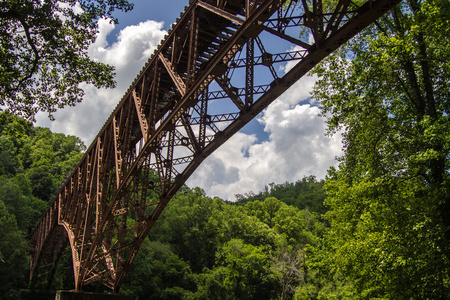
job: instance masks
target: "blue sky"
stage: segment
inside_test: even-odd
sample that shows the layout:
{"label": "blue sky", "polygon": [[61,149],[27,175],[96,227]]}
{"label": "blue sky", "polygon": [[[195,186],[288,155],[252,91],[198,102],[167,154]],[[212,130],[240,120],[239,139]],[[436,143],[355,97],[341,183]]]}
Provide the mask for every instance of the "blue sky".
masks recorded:
{"label": "blue sky", "polygon": [[158,0],[136,0],[132,1],[134,4],[134,9],[130,12],[125,13],[123,12],[118,12],[114,15],[119,19],[119,23],[113,31],[111,32],[110,41],[113,41],[115,36],[124,28],[127,26],[137,24],[148,20],[163,21],[165,30],[169,29],[171,24],[180,16],[180,12],[184,11],[184,7],[189,5],[189,0],[168,0],[164,1]]}
{"label": "blue sky", "polygon": [[[245,127],[203,162],[187,183],[190,187],[198,186],[204,189],[209,196],[216,196],[229,200],[235,200],[235,194],[261,191],[269,183],[295,182],[305,176],[314,175],[318,178],[324,178],[329,167],[338,165],[334,157],[341,155],[341,137],[337,135],[330,137],[325,136],[326,126],[324,118],[318,116],[320,112],[316,104],[310,101],[310,92],[316,79],[308,75],[295,84]],[[188,4],[188,0],[157,1],[153,0],[137,0],[133,11],[126,13],[118,13],[119,24],[114,25],[105,20],[99,21],[99,32],[96,42],[88,49],[91,58],[116,66],[117,87],[111,90],[97,89],[92,86],[84,85],[85,96],[83,102],[74,107],[69,107],[59,110],[55,115],[55,121],[49,121],[45,114],[37,115],[37,125],[47,127],[53,131],[78,136],[89,145],[127,89],[155,49],[172,24]],[[268,38],[266,45],[268,51],[282,52],[294,47],[278,42],[274,43]],[[283,73],[296,63],[290,62],[280,67],[278,71]]]}
{"label": "blue sky", "polygon": [[[164,21],[163,29],[168,30],[180,15],[180,12],[184,11],[184,8],[189,5],[189,0],[171,0],[167,1],[149,0],[134,0],[134,9],[130,12],[118,12],[114,15],[118,18],[119,22],[111,32],[107,39],[109,43],[113,43],[120,32],[125,27],[149,20]],[[256,134],[258,141],[263,141],[268,140],[269,136],[267,132],[264,131],[264,126],[255,119],[252,120],[240,131],[247,134]]]}

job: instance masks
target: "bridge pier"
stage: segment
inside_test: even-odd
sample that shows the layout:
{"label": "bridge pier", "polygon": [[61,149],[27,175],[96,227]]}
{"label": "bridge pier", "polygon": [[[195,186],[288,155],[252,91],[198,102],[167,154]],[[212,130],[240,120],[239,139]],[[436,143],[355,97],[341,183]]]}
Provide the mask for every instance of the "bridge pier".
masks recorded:
{"label": "bridge pier", "polygon": [[86,292],[76,291],[57,291],[56,294],[55,300],[138,300],[138,296],[129,296],[113,294],[102,294]]}

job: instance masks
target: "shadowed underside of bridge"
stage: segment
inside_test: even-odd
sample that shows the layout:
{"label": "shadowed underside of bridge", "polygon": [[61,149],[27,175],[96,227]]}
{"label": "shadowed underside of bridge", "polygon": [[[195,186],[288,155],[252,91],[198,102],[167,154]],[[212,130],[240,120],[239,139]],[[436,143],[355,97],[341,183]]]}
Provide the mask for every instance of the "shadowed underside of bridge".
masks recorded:
{"label": "shadowed underside of bridge", "polygon": [[[330,1],[335,6],[323,5],[321,0],[194,0],[185,10],[134,81],[76,167],[59,189],[51,206],[32,235],[31,280],[40,283],[50,280],[56,262],[67,244],[71,246],[76,290],[92,282],[100,282],[117,293],[142,243],[169,201],[202,161],[278,97],[320,61],[399,2],[399,0],[370,0],[358,7],[349,0]],[[296,64],[288,71],[283,67],[288,60]],[[290,51],[279,50],[281,44]]]}

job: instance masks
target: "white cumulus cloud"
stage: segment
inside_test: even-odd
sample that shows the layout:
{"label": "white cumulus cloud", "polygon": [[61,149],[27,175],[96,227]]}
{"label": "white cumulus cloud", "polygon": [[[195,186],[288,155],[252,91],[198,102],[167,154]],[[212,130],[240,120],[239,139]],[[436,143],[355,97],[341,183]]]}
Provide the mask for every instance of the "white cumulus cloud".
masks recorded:
{"label": "white cumulus cloud", "polygon": [[117,85],[115,89],[98,89],[90,85],[82,86],[85,93],[83,102],[78,104],[74,107],[67,107],[55,113],[55,121],[49,121],[46,114],[37,114],[37,125],[50,128],[54,132],[62,132],[80,137],[86,145],[90,144],[126,91],[157,46],[167,32],[163,30],[163,23],[154,21],[141,22],[137,25],[129,26],[120,31],[115,42],[109,45],[107,38],[116,25],[103,18],[99,23],[99,31],[96,42],[89,49],[89,54],[92,59],[115,66]]}
{"label": "white cumulus cloud", "polygon": [[[191,177],[187,183],[190,187],[198,186],[202,188],[211,196],[217,196],[230,200],[235,200],[235,194],[260,191],[269,183],[293,182],[309,175],[313,175],[323,179],[330,165],[336,165],[335,157],[341,154],[341,140],[339,136],[325,137],[326,126],[325,120],[319,116],[319,110],[314,104],[309,102],[309,95],[316,78],[306,76],[296,83],[265,110],[258,119],[268,134],[268,140],[259,141],[255,134],[251,135],[239,132],[208,158]],[[38,114],[37,125],[47,127],[54,131],[78,136],[89,145],[137,75],[166,33],[162,22],[148,21],[124,28],[118,35],[114,43],[108,44],[108,37],[115,26],[107,20],[100,20],[98,38],[88,51],[91,58],[115,66],[117,87],[111,90],[99,89],[89,85],[84,86],[85,96],[83,102],[74,107],[69,107],[59,110],[55,115],[55,121],[49,121],[46,114]],[[294,61],[284,67],[285,72],[293,66]]]}
{"label": "white cumulus cloud", "polygon": [[305,176],[313,175],[320,179],[324,178],[329,167],[337,164],[335,157],[341,155],[341,138],[338,134],[332,137],[325,136],[326,128],[325,118],[319,116],[320,111],[317,106],[306,103],[309,99],[309,94],[316,78],[312,77],[305,77],[296,83],[265,110],[258,120],[269,135],[269,139],[265,141],[258,141],[255,136],[242,133],[238,133],[208,158],[203,163],[187,182],[188,186],[201,186],[209,196],[216,196],[229,200],[236,200],[234,195],[261,191],[266,184],[273,183],[294,182],[301,179]]}

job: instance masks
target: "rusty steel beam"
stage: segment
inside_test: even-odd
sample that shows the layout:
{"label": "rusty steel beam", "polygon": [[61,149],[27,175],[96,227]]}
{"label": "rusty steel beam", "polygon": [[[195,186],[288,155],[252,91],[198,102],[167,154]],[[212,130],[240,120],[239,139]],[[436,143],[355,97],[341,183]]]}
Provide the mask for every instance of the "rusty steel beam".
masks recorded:
{"label": "rusty steel beam", "polygon": [[[285,1],[281,0],[193,0],[183,13],[134,81],[90,146],[82,159],[59,188],[51,206],[31,236],[32,245],[30,275],[32,282],[49,286],[55,264],[67,243],[71,248],[76,290],[92,282],[100,282],[116,293],[119,289],[143,241],[172,197],[201,163],[207,157],[324,58],[398,3],[400,0],[368,0],[358,8],[348,0],[338,0],[334,8],[324,11],[320,0]],[[296,48],[285,53],[269,53],[272,43],[285,43]],[[295,65],[285,74],[280,67],[287,61],[296,61]],[[272,37],[269,43],[264,35]],[[209,85],[216,91],[209,92]]]}

